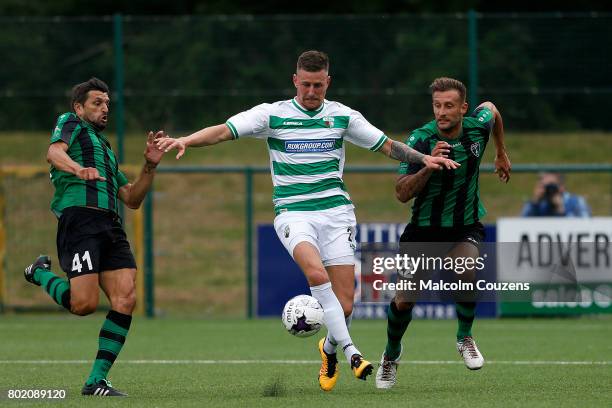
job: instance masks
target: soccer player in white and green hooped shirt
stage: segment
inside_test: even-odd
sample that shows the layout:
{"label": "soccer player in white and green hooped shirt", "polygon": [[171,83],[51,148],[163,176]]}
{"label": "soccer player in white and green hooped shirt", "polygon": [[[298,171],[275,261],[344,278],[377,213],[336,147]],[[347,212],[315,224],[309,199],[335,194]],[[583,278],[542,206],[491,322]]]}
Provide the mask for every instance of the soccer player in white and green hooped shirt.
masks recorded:
{"label": "soccer player in white and green hooped shirt", "polygon": [[395,160],[420,164],[433,170],[458,168],[457,163],[447,158],[424,155],[404,144],[388,138],[383,132],[372,125],[358,112],[340,103],[326,100],[325,95],[330,83],[329,60],[325,53],[318,51],[306,51],[299,56],[293,80],[297,93],[295,98],[269,104],[265,103],[231,117],[226,123],[205,128],[186,137],[158,139],[158,146],[162,150],[178,149],[177,159],[183,155],[187,147],[201,147],[246,137],[253,137],[266,140],[269,149],[271,173],[274,187],[273,199],[276,216],[274,224],[278,237],[303,272],[309,284],[312,294],[323,306],[328,335],[318,343],[322,362],[319,377],[320,387],[327,392],[333,389],[338,377],[336,349],[339,345],[350,364],[355,377],[364,380],[372,371],[373,367],[361,354],[352,341],[348,329],[351,319],[354,294],[354,237],[356,222],[352,203],[342,178],[345,157],[344,142],[348,141],[361,147],[380,152]]}

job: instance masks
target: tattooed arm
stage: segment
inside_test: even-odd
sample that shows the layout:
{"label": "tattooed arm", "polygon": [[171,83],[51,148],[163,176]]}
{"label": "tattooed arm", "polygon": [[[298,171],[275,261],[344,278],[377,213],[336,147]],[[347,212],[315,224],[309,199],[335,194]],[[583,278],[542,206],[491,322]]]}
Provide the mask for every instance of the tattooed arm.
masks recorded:
{"label": "tattooed arm", "polygon": [[425,155],[403,143],[393,140],[389,138],[381,148],[379,151],[389,157],[398,161],[403,162],[409,163],[424,164],[424,159]]}
{"label": "tattooed arm", "polygon": [[422,164],[427,168],[432,170],[455,169],[459,167],[459,164],[454,161],[444,157],[431,157],[433,156],[423,154],[403,143],[398,142],[389,138],[379,151],[392,159],[408,163]]}
{"label": "tattooed arm", "polygon": [[403,175],[398,176],[395,187],[396,193],[396,197],[400,202],[405,203],[417,196],[424,187],[432,174],[433,170],[424,167],[415,174]]}

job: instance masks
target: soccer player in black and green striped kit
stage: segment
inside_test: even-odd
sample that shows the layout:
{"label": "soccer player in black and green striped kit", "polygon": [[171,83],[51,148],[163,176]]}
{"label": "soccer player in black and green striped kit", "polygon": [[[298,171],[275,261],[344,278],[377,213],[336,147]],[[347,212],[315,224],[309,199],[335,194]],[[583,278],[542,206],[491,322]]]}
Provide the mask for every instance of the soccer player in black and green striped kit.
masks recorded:
{"label": "soccer player in black and green striped kit", "polygon": [[[479,221],[486,213],[479,194],[479,166],[490,135],[493,137],[496,149],[495,167],[501,181],[508,183],[511,166],[505,149],[502,116],[492,102],[483,102],[467,118],[466,88],[459,80],[444,77],[435,79],[430,86],[435,120],[412,132],[407,141],[408,145],[421,153],[439,157],[447,157],[461,164],[460,168],[435,172],[416,164],[402,163],[396,185],[396,196],[403,204],[415,197],[412,209],[412,217],[399,241],[406,243],[449,243],[447,256],[478,257],[479,247],[484,238],[484,228]],[[401,340],[412,318],[412,310],[416,299],[398,290],[388,309],[387,342],[376,376],[376,388],[387,389],[396,384],[398,364],[402,353]],[[472,370],[480,369],[485,361],[477,347],[471,332],[476,306],[476,302],[459,299],[456,303],[458,326],[456,337],[456,346],[467,367]]]}
{"label": "soccer player in black and green striped kit", "polygon": [[106,128],[109,110],[109,88],[104,82],[95,77],[72,88],[72,111],[61,115],[51,136],[47,159],[51,166],[50,173],[55,192],[51,205],[52,210],[58,218],[57,247],[60,266],[68,276],[66,281],[51,271],[51,260],[47,255],[41,255],[23,271],[27,281],[42,287],[56,303],[74,314],[82,316],[93,313],[97,309],[100,287],[109,299],[111,307],[101,328],[98,339],[99,348],[90,373],[82,390],[82,395],[115,396],[126,396],[114,388],[106,378],[127,337],[136,300],[135,295],[136,263],[117,213],[119,199],[134,210],[139,207],[152,183],[156,167],[164,154],[156,147],[155,139],[163,134],[149,132],[144,155],[145,163],[136,181],[130,184],[118,165],[118,161],[102,131]]}

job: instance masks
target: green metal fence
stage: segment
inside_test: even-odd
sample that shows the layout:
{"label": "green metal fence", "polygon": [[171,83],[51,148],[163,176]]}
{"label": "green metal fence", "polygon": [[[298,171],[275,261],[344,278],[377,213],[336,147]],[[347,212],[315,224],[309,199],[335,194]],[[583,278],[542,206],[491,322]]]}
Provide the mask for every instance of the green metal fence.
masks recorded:
{"label": "green metal fence", "polygon": [[[254,289],[254,248],[253,244],[255,240],[253,214],[254,210],[253,197],[253,179],[255,174],[269,174],[269,168],[264,166],[188,166],[173,167],[160,166],[157,172],[161,174],[241,174],[244,178],[244,191],[245,225],[244,246],[246,263],[245,270],[245,281],[247,297],[246,302],[246,314],[248,318],[252,318],[254,308],[253,295]],[[154,279],[154,247],[153,206],[154,196],[151,191],[147,197],[145,204],[145,259],[146,315],[153,318],[155,314]],[[610,174],[610,193],[612,197],[612,164],[558,164],[554,165],[530,164],[517,164],[512,167],[512,173],[536,173],[546,171],[566,173],[603,173]],[[348,166],[343,170],[347,174],[397,174],[397,166],[389,166]],[[485,164],[481,166],[480,170],[482,174],[494,172],[494,165]],[[612,202],[609,214],[612,214]]]}
{"label": "green metal fence", "polygon": [[[273,218],[270,201],[272,191],[268,166],[194,166],[174,167],[160,166],[154,189],[148,194],[144,206],[143,223],[136,221],[134,212],[127,210],[125,223],[130,241],[136,248],[141,270],[145,272],[144,286],[146,295],[137,297],[145,302],[145,313],[150,317],[168,314],[207,316],[253,314],[256,238],[255,228],[258,223],[271,223]],[[42,291],[35,290],[23,280],[23,267],[38,253],[54,254],[56,225],[48,207],[48,198],[53,193],[46,171],[42,166],[35,171],[22,171],[23,177],[10,176],[10,171],[0,181],[0,232],[0,255],[4,254],[0,267],[0,306],[10,306],[5,310],[58,310]],[[521,202],[530,191],[538,171],[558,171],[568,174],[566,184],[572,193],[584,194],[596,215],[612,215],[612,163],[558,165],[514,164],[512,182],[507,185],[499,184],[490,165],[481,166],[482,197],[491,212],[484,222],[494,222],[497,216],[519,215]],[[349,187],[359,222],[399,222],[408,220],[409,209],[392,199],[395,165],[385,166],[350,166],[345,169],[345,181]],[[136,233],[136,224],[143,225],[143,233]]]}

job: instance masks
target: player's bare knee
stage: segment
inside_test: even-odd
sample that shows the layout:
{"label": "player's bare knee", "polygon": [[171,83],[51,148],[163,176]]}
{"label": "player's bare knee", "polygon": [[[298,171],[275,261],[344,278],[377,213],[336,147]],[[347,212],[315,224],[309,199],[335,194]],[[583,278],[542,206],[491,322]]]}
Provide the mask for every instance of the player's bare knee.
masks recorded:
{"label": "player's bare knee", "polygon": [[97,305],[97,301],[89,300],[85,300],[71,299],[71,313],[81,316],[85,316],[91,314],[96,311]]}
{"label": "player's bare knee", "polygon": [[129,309],[129,311],[128,315],[132,313],[136,306],[136,294],[134,290],[125,300],[125,306],[128,311]]}
{"label": "player's bare knee", "polygon": [[307,279],[310,286],[317,286],[322,285],[329,282],[329,277],[328,279],[327,275],[321,274],[310,274],[312,275],[307,275]]}
{"label": "player's bare knee", "polygon": [[317,260],[313,260],[308,262],[304,265],[304,268],[308,273],[313,274],[322,274],[326,277],[328,276],[327,272],[322,264]]}
{"label": "player's bare knee", "polygon": [[111,304],[111,308],[116,311],[123,314],[131,314],[133,311],[135,307],[135,301],[131,302],[124,298],[118,298],[120,299],[115,299]]}
{"label": "player's bare knee", "polygon": [[111,305],[112,309],[121,313],[126,314],[131,314],[135,308],[136,304],[136,295],[134,290],[124,295],[111,298]]}
{"label": "player's bare knee", "polygon": [[310,286],[316,286],[324,284],[329,282],[329,277],[325,269],[321,266],[314,266],[310,268],[305,268],[304,272]]}

